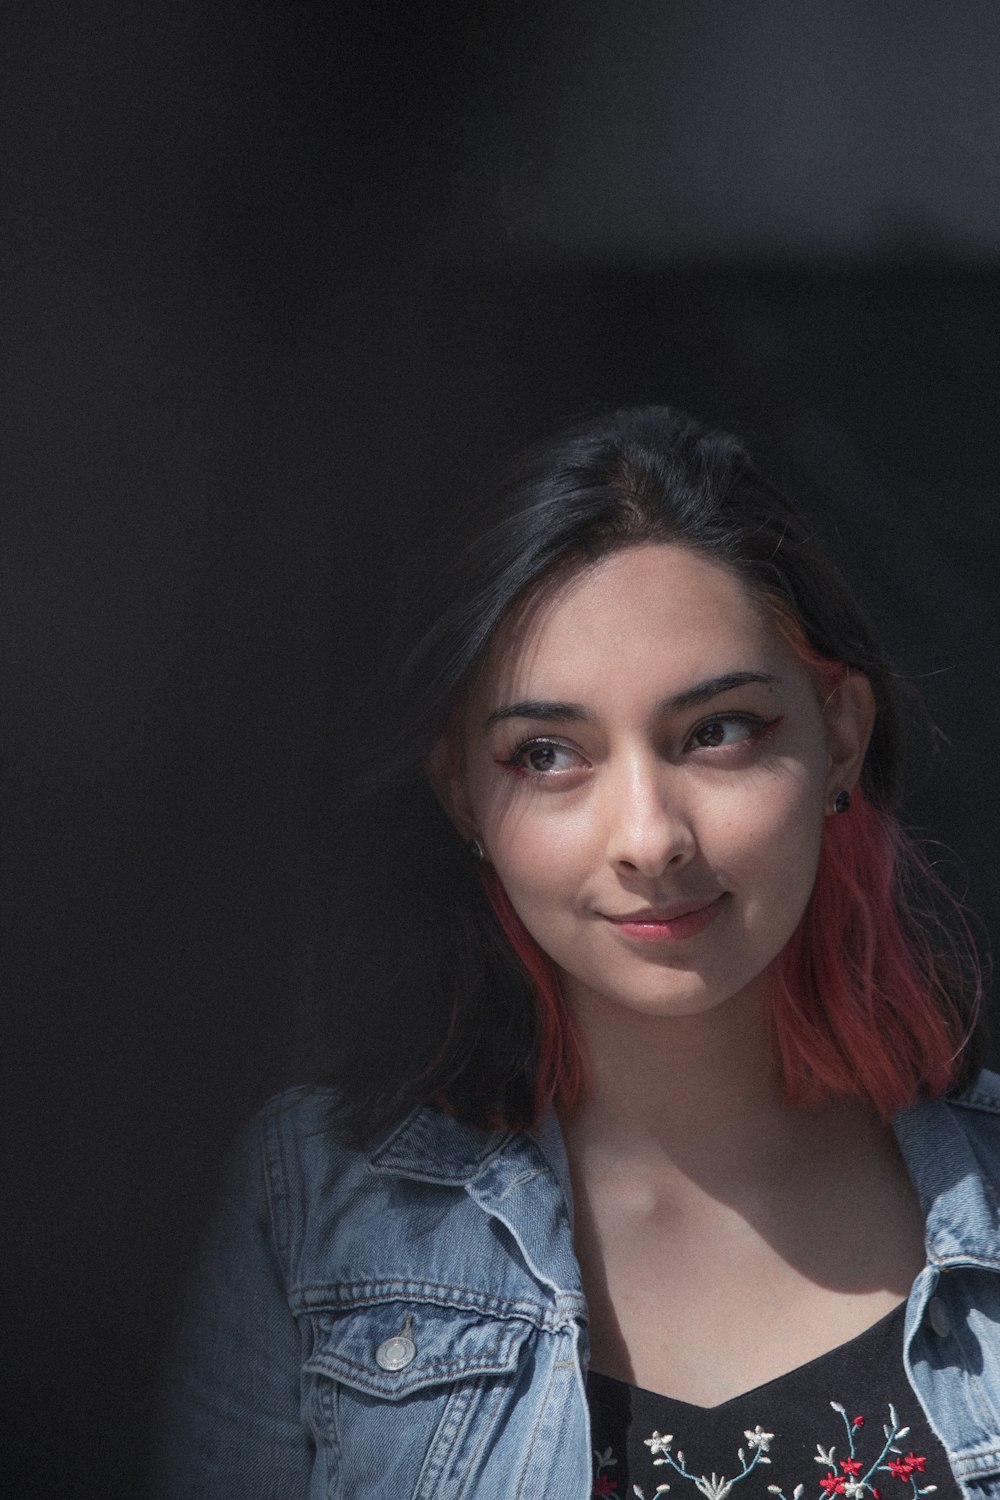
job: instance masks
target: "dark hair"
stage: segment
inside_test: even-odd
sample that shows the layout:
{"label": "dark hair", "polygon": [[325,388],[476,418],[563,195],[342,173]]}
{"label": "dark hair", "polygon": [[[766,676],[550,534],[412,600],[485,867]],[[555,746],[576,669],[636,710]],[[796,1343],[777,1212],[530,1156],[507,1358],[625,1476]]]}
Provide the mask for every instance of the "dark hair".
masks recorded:
{"label": "dark hair", "polygon": [[[457,513],[403,579],[384,668],[366,701],[364,743],[379,750],[347,806],[363,836],[346,840],[342,909],[360,903],[343,924],[343,978],[335,1005],[336,1065],[342,1127],[357,1140],[369,1139],[419,1104],[433,1103],[478,1126],[525,1127],[572,1076],[574,1042],[546,964],[493,883],[484,882],[430,790],[424,767],[460,704],[500,625],[531,591],[625,547],[651,542],[681,545],[728,568],[770,609],[786,637],[813,671],[860,670],[871,683],[878,713],[855,804],[821,870],[811,907],[836,912],[839,931],[828,936],[826,963],[835,950],[843,1015],[827,1015],[819,986],[826,977],[817,942],[798,943],[795,985],[811,993],[786,998],[778,1039],[791,1096],[804,1098],[839,1088],[871,1096],[882,1112],[963,1081],[976,1060],[971,1037],[979,988],[960,926],[939,924],[910,890],[918,863],[891,815],[901,786],[902,728],[895,676],[840,574],[789,502],[757,473],[741,443],[665,406],[622,410],[579,423],[519,455]],[[896,939],[874,954],[862,914],[874,879],[895,922]],[[866,857],[873,874],[852,866],[844,827],[853,816]],[[903,1050],[902,1060],[863,1072],[877,1033],[880,1054]],[[817,931],[817,912],[811,910],[797,933]]]}

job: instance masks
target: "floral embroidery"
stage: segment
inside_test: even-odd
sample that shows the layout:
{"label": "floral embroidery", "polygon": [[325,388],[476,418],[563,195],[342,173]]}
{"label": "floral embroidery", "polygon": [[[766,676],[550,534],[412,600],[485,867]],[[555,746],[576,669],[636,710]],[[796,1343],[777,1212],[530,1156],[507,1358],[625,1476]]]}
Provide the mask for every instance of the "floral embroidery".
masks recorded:
{"label": "floral embroidery", "polygon": [[759,1449],[766,1454],[769,1450],[770,1441],[774,1438],[774,1434],[765,1432],[757,1425],[753,1432],[747,1431],[744,1434],[748,1441],[750,1447]]}
{"label": "floral embroidery", "polygon": [[[657,1430],[645,1441],[655,1466],[669,1466],[681,1477],[690,1481],[706,1500],[726,1500],[734,1486],[752,1474],[759,1464],[770,1464],[771,1460],[766,1456],[774,1434],[766,1432],[758,1425],[754,1429],[743,1432],[753,1457],[747,1460],[746,1450],[742,1447],[737,1451],[742,1470],[731,1479],[713,1473],[710,1477],[691,1474],[687,1469],[682,1451],[672,1452],[673,1435],[661,1436]],[[646,1500],[644,1491],[637,1485],[633,1485],[633,1492],[638,1500]],[[654,1492],[654,1497],[666,1493],[671,1486],[663,1483]]]}
{"label": "floral embroidery", "polygon": [[[910,1429],[900,1424],[894,1406],[889,1406],[889,1422],[882,1427],[884,1440],[876,1450],[870,1443],[866,1457],[858,1449],[865,1436],[865,1417],[859,1414],[851,1418],[839,1402],[830,1402],[831,1408],[840,1415],[847,1435],[847,1456],[838,1458],[837,1445],[818,1445],[814,1461],[828,1471],[817,1481],[821,1493],[817,1500],[831,1500],[842,1495],[847,1500],[882,1500],[882,1492],[874,1482],[878,1473],[886,1473],[909,1488],[910,1497],[899,1496],[897,1500],[913,1500],[935,1493],[936,1485],[919,1486],[915,1477],[926,1472],[927,1456],[909,1451],[903,1454],[902,1443]],[[726,1500],[735,1486],[750,1476],[760,1464],[771,1464],[768,1453],[776,1435],[757,1426],[744,1432],[747,1446],[737,1449],[741,1468],[733,1477],[696,1475],[688,1470],[682,1450],[673,1451],[673,1434],[661,1435],[657,1430],[644,1440],[654,1466],[670,1468],[679,1478],[689,1481],[705,1500]],[[615,1463],[609,1448],[603,1455],[594,1453],[598,1462],[593,1495],[617,1498],[614,1480],[603,1471]],[[800,1483],[794,1489],[790,1500],[804,1500],[807,1485]],[[789,1500],[779,1485],[768,1485],[768,1492],[782,1500]],[[636,1500],[647,1500],[646,1493],[637,1483],[631,1487]],[[653,1493],[654,1497],[667,1494],[670,1484],[660,1484]]]}
{"label": "floral embroidery", "polygon": [[[881,1500],[881,1491],[872,1481],[877,1472],[886,1472],[910,1486],[911,1500],[934,1493],[937,1487],[932,1485],[919,1488],[912,1475],[926,1471],[926,1456],[910,1452],[903,1457],[899,1442],[909,1434],[909,1427],[900,1425],[894,1406],[889,1406],[890,1424],[883,1424],[884,1443],[874,1460],[867,1463],[858,1457],[857,1444],[865,1425],[864,1417],[859,1415],[849,1420],[845,1409],[840,1403],[830,1402],[831,1408],[842,1417],[848,1439],[849,1455],[837,1464],[835,1445],[825,1449],[819,1443],[814,1461],[827,1468],[828,1473],[818,1481],[826,1495],[843,1494],[847,1500]],[[769,1486],[769,1490],[781,1500],[788,1500],[778,1486]],[[792,1499],[798,1500],[804,1488],[798,1485]]]}
{"label": "floral embroidery", "polygon": [[594,1450],[595,1466],[595,1472],[593,1484],[593,1495],[601,1500],[619,1500],[615,1479],[604,1470],[618,1465],[610,1447],[601,1452]]}
{"label": "floral embroidery", "polygon": [[662,1437],[656,1429],[650,1438],[645,1440],[645,1445],[649,1447],[654,1458],[659,1454],[664,1454],[668,1453],[673,1440],[672,1434]]}

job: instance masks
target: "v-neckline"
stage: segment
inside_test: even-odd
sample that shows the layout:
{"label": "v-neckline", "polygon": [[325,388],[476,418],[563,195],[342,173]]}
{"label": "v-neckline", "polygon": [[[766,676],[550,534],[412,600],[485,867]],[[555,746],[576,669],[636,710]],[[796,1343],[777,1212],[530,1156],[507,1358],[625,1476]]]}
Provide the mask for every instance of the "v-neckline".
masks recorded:
{"label": "v-neckline", "polygon": [[730,1405],[754,1397],[786,1381],[798,1380],[823,1362],[836,1359],[863,1341],[886,1332],[889,1324],[898,1319],[902,1325],[907,1304],[904,1298],[895,1307],[857,1334],[828,1350],[770,1379],[712,1405],[702,1405],[660,1392],[653,1391],[592,1369],[588,1373],[588,1391],[592,1380],[596,1387],[594,1394],[599,1397],[602,1383],[607,1391],[634,1392],[659,1403],[667,1403],[676,1408],[702,1413],[721,1412]]}

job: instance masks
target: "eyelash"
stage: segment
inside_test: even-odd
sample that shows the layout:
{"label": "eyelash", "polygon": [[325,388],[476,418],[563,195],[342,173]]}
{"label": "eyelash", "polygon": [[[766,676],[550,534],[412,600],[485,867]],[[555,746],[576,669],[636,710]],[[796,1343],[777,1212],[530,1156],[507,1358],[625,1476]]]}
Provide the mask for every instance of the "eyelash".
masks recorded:
{"label": "eyelash", "polygon": [[[715,756],[731,754],[762,743],[780,726],[783,716],[779,715],[767,721],[754,714],[735,713],[715,714],[702,721],[691,730],[684,747],[692,747],[695,751],[702,750]],[[574,747],[547,736],[536,736],[517,745],[509,756],[497,758],[496,764],[523,777],[542,780],[565,773],[533,770],[523,763],[526,757],[535,748],[549,747],[579,755]],[[703,746],[693,745],[696,735],[716,724],[728,725],[737,724],[744,726],[750,731],[745,738],[729,745]]]}
{"label": "eyelash", "polygon": [[556,750],[564,750],[574,754],[580,753],[561,742],[541,735],[519,744],[509,756],[499,758],[496,763],[500,766],[522,776],[543,779],[554,773],[534,770],[524,764],[524,759],[533,749],[550,747]]}
{"label": "eyelash", "polygon": [[756,715],[744,713],[715,714],[695,726],[688,738],[689,745],[700,732],[716,724],[730,724],[735,723],[745,726],[749,731],[746,739],[729,746],[702,746],[697,748],[709,750],[737,749],[742,745],[751,745],[758,744],[769,736],[780,726],[783,716],[779,715],[769,720],[763,719]]}

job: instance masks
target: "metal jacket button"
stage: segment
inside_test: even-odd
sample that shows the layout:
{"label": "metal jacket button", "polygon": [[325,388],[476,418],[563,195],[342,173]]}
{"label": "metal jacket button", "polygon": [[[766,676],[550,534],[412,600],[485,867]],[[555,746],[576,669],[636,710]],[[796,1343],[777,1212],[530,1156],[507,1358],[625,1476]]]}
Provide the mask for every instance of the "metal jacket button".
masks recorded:
{"label": "metal jacket button", "polygon": [[384,1370],[395,1371],[405,1368],[416,1357],[416,1345],[409,1336],[411,1328],[411,1318],[408,1312],[405,1317],[403,1328],[400,1333],[385,1340],[378,1346],[375,1357],[378,1365]]}
{"label": "metal jacket button", "polygon": [[951,1328],[950,1320],[943,1301],[936,1296],[930,1299],[927,1310],[927,1320],[935,1333],[940,1337],[945,1338],[950,1334]]}

